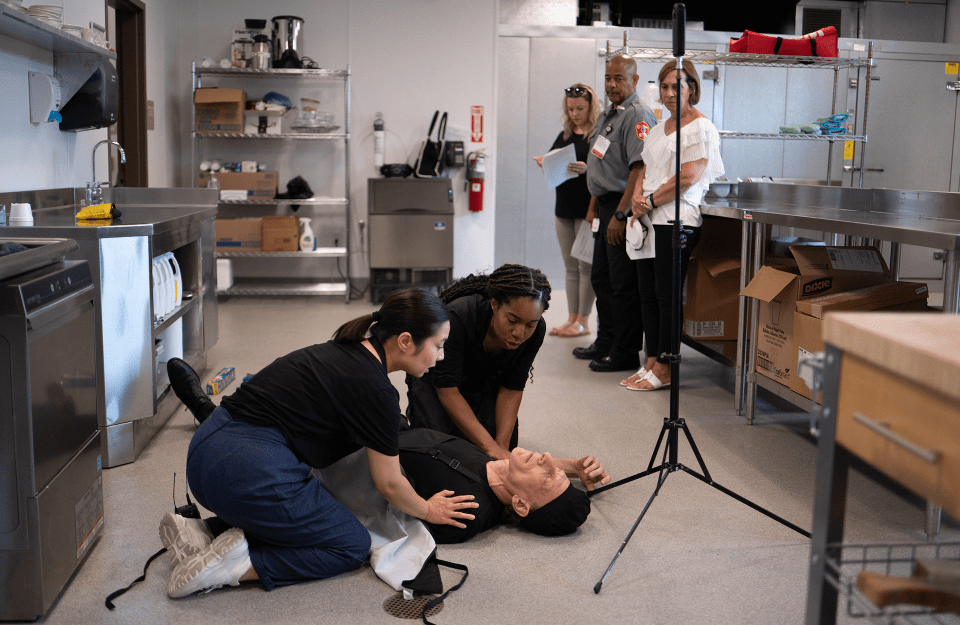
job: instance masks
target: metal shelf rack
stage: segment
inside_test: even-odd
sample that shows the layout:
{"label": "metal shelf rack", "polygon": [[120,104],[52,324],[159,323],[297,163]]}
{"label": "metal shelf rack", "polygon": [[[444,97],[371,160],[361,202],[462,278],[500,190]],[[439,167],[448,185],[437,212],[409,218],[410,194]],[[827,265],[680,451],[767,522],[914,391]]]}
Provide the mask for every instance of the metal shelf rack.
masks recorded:
{"label": "metal shelf rack", "polygon": [[[293,295],[344,295],[348,303],[351,295],[349,257],[350,216],[349,177],[349,166],[345,166],[343,176],[344,196],[323,196],[306,199],[253,198],[244,200],[220,200],[219,207],[240,210],[246,208],[275,209],[272,214],[281,214],[288,207],[342,207],[344,216],[343,246],[324,247],[311,252],[252,252],[218,251],[217,257],[224,259],[257,259],[278,264],[335,259],[342,282],[302,281],[283,281],[288,272],[280,273],[275,279],[241,278],[229,289],[218,290],[219,295],[284,296]],[[343,129],[350,129],[350,69],[292,69],[204,68],[193,65],[193,89],[199,88],[204,77],[213,77],[246,80],[279,79],[298,82],[329,83],[343,88]],[[341,127],[332,127],[329,132],[299,132],[275,134],[229,133],[193,133],[193,163],[195,172],[203,140],[211,139],[236,141],[297,143],[335,144],[344,146],[344,163],[349,163],[350,132],[338,132]],[[344,260],[344,267],[340,267],[340,259]]]}

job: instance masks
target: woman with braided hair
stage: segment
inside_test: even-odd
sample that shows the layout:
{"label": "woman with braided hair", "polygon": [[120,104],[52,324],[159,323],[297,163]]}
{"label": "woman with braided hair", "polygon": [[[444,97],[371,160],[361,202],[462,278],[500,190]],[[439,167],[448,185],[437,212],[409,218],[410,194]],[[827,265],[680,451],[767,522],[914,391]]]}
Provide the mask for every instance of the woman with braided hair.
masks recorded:
{"label": "woman with braided hair", "polygon": [[518,441],[518,413],[525,385],[546,332],[542,314],[549,306],[551,287],[545,275],[538,270],[515,264],[505,264],[488,275],[470,275],[449,285],[440,295],[450,313],[450,333],[444,348],[444,359],[422,377],[407,375],[408,395],[407,417],[412,428],[427,428],[465,438],[494,459],[507,459]]}

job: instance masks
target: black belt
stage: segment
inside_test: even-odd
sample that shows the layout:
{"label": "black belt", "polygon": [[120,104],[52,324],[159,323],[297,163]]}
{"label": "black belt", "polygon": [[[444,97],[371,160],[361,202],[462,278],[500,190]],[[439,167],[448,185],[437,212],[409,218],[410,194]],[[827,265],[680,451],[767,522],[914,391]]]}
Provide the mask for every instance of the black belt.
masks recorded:
{"label": "black belt", "polygon": [[597,197],[599,204],[605,204],[615,200],[619,202],[623,195],[623,192],[609,192]]}

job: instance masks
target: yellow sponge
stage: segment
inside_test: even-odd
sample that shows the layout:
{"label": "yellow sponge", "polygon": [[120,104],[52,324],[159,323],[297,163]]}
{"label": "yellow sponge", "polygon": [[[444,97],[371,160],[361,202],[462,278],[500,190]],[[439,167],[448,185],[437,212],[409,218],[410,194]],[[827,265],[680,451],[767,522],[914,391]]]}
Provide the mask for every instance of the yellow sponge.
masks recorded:
{"label": "yellow sponge", "polygon": [[110,219],[120,217],[122,214],[113,203],[103,203],[84,208],[75,216],[79,220]]}

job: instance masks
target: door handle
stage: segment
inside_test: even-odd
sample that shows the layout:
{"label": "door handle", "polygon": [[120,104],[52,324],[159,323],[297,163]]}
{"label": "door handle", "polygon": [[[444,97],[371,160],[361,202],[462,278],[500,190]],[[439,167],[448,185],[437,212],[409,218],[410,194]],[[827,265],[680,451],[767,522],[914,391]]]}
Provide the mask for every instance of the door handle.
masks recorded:
{"label": "door handle", "polygon": [[[860,168],[855,166],[843,166],[844,172],[853,172],[860,171]],[[865,173],[866,172],[882,173],[885,171],[884,168],[864,168]]]}

